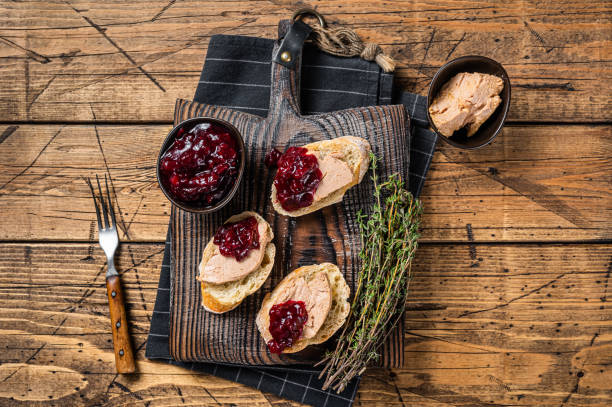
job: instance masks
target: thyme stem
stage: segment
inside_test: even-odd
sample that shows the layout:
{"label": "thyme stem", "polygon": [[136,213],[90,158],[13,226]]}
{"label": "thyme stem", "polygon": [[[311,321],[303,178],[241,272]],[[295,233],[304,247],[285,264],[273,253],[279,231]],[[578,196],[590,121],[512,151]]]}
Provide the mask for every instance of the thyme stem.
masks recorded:
{"label": "thyme stem", "polygon": [[401,319],[405,308],[405,301],[411,276],[411,263],[417,249],[418,231],[422,209],[421,204],[405,189],[403,179],[397,174],[392,175],[384,182],[380,184],[377,174],[377,158],[371,154],[371,167],[375,201],[369,217],[359,211],[356,218],[359,227],[362,247],[359,257],[361,261],[361,268],[348,320],[338,340],[335,350],[325,356],[317,365],[326,363],[320,377],[325,376],[324,390],[330,387],[340,393],[352,378],[362,373],[369,364],[380,358],[379,349]]}

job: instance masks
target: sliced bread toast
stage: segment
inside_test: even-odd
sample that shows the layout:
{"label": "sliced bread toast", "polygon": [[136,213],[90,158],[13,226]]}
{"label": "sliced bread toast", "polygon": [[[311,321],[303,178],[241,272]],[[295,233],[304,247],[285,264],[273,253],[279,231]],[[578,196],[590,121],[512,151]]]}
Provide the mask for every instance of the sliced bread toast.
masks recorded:
{"label": "sliced bread toast", "polygon": [[[248,296],[252,294],[260,288],[266,280],[270,273],[274,264],[275,252],[275,245],[271,242],[264,248],[265,252],[261,263],[258,268],[239,280],[227,282],[222,284],[213,284],[201,281],[202,305],[207,311],[215,313],[225,313],[235,308]],[[269,231],[272,240],[274,236],[270,226],[258,213],[247,211],[231,217],[225,222],[237,222],[253,215],[259,223],[265,223]],[[214,248],[213,237],[204,249],[200,269],[205,265],[212,256],[214,252]]]}
{"label": "sliced bread toast", "polygon": [[322,208],[342,201],[343,197],[347,190],[361,182],[368,168],[370,159],[369,155],[371,150],[370,144],[363,138],[349,136],[345,136],[334,139],[321,141],[302,146],[310,152],[322,155],[333,154],[338,157],[348,165],[353,174],[353,179],[351,183],[333,192],[324,198],[314,202],[310,206],[291,211],[284,210],[277,198],[276,186],[272,186],[271,198],[274,209],[280,214],[292,217],[297,217],[314,212]]}
{"label": "sliced bread toast", "polygon": [[303,277],[307,279],[311,278],[315,273],[322,272],[326,273],[331,289],[331,307],[327,316],[321,327],[313,337],[308,339],[300,338],[289,348],[284,349],[282,353],[296,353],[313,344],[323,343],[333,335],[345,322],[350,310],[350,305],[348,299],[351,291],[342,274],[336,265],[329,263],[323,263],[321,264],[304,266],[297,269],[287,275],[277,286],[272,292],[267,294],[264,299],[260,310],[257,315],[256,322],[259,330],[266,343],[273,338],[269,331],[270,322],[269,313],[277,298],[281,296],[286,287],[291,284],[291,281]]}

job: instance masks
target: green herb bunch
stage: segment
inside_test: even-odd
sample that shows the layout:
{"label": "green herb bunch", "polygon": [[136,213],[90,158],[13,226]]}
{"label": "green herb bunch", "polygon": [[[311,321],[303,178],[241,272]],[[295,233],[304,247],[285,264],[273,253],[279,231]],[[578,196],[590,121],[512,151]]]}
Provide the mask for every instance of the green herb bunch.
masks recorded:
{"label": "green herb bunch", "polygon": [[326,364],[320,376],[326,375],[324,390],[330,387],[340,393],[352,378],[363,373],[369,364],[380,358],[379,348],[403,316],[405,307],[405,301],[411,276],[411,265],[417,246],[419,224],[422,211],[421,205],[404,186],[404,182],[398,174],[391,175],[384,183],[379,183],[377,175],[377,157],[371,154],[371,166],[375,203],[369,216],[359,211],[357,215],[362,247],[360,254],[361,268],[348,320],[338,340],[336,349],[324,357],[318,364]]}

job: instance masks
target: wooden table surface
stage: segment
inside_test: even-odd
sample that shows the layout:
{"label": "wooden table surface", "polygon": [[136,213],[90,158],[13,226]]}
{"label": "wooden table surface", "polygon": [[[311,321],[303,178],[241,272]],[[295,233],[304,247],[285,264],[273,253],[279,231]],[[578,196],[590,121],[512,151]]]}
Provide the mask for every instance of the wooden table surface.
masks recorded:
{"label": "wooden table surface", "polygon": [[[405,369],[367,371],[355,402],[357,406],[530,405],[555,406],[612,405],[612,196],[612,7],[609,1],[374,1],[366,0],[280,1],[8,1],[0,3],[0,405],[99,405],[110,406],[231,405],[238,406],[299,405],[233,382],[144,359],[144,349],[156,291],[170,207],[155,183],[155,158],[162,139],[171,127],[174,99],[193,97],[210,36],[219,33],[274,37],[278,20],[306,5],[316,7],[331,22],[350,26],[366,39],[377,42],[400,63],[396,74],[403,88],[425,95],[431,76],[445,61],[463,55],[482,53],[503,63],[514,85],[509,121],[495,143],[476,152],[463,151],[439,144],[423,195],[425,217],[405,322]],[[97,243],[93,208],[83,176],[108,173],[118,193],[122,245],[118,263],[127,292],[139,374],[121,377],[115,374],[104,277],[104,256]]]}

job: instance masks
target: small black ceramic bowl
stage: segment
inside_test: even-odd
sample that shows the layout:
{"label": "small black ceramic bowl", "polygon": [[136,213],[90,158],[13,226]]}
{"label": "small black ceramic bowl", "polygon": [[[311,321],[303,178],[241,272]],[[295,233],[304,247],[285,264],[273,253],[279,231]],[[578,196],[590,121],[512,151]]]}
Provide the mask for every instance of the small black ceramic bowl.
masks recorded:
{"label": "small black ceramic bowl", "polygon": [[[218,210],[227,204],[235,194],[238,189],[243,176],[245,165],[245,150],[244,141],[238,130],[232,125],[225,121],[208,117],[197,117],[185,120],[172,129],[162,145],[157,161],[157,178],[159,186],[166,197],[175,205],[180,208],[190,212],[206,214]],[[214,204],[207,206],[199,201],[190,202],[182,201],[175,197],[166,187],[162,181],[162,176],[160,168],[162,158],[165,153],[171,146],[177,137],[180,128],[186,133],[191,131],[197,124],[208,123],[216,125],[226,129],[236,142],[238,150],[238,173],[233,184],[221,200]]]}
{"label": "small black ceramic bowl", "polygon": [[[466,149],[476,149],[491,143],[503,127],[509,110],[511,93],[511,88],[510,81],[506,72],[502,65],[491,59],[481,56],[465,56],[453,60],[442,66],[437,72],[431,82],[427,98],[427,117],[432,128],[437,134],[442,139],[453,146]],[[473,73],[475,72],[489,74],[500,77],[504,83],[504,87],[500,95],[501,103],[485,123],[482,124],[475,134],[469,137],[461,130],[455,132],[451,137],[447,137],[440,133],[433,122],[429,112],[429,106],[430,106],[444,84],[448,82],[453,76],[463,72]]]}

